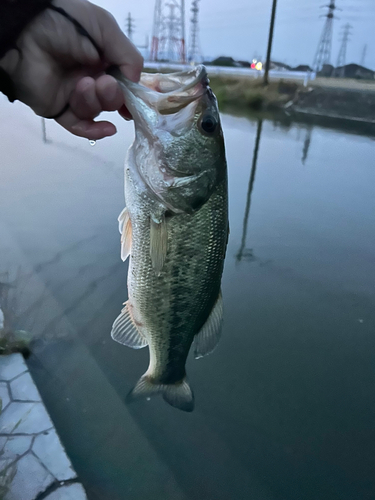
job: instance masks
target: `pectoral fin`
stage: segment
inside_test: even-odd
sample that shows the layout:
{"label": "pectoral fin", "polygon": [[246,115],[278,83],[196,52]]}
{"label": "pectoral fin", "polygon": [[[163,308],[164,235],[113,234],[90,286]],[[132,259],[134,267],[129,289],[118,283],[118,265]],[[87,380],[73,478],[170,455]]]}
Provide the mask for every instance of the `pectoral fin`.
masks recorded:
{"label": "pectoral fin", "polygon": [[223,303],[222,296],[220,291],[218,298],[206,322],[199,333],[196,336],[195,341],[194,358],[198,359],[212,352],[216,347],[220,339],[222,326],[223,314]]}
{"label": "pectoral fin", "polygon": [[128,300],[125,304],[125,306],[115,321],[112,327],[111,336],[113,340],[127,346],[135,349],[139,349],[144,347],[148,345],[146,338],[140,333],[136,326],[129,309],[129,303]]}
{"label": "pectoral fin", "polygon": [[121,258],[124,262],[130,254],[132,241],[132,228],[128,210],[126,207],[121,213],[118,218],[119,224],[119,229],[121,236]]}
{"label": "pectoral fin", "polygon": [[151,216],[150,225],[150,253],[152,265],[155,272],[158,277],[160,275],[166,258],[167,252],[167,239],[168,241],[167,226],[164,214],[160,219],[160,222],[156,222]]}

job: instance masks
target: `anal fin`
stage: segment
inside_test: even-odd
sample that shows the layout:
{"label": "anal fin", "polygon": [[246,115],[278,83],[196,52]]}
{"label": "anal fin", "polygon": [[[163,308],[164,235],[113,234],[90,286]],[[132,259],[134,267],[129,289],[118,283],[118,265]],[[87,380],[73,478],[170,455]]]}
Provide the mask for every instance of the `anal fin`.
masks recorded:
{"label": "anal fin", "polygon": [[221,291],[220,292],[218,298],[205,324],[195,338],[194,358],[197,359],[209,354],[215,349],[220,339],[223,319],[223,303]]}
{"label": "anal fin", "polygon": [[113,324],[111,334],[112,339],[119,343],[125,345],[134,349],[139,349],[144,347],[148,345],[146,338],[140,333],[135,324],[129,309],[129,303],[128,300],[125,304],[125,306]]}

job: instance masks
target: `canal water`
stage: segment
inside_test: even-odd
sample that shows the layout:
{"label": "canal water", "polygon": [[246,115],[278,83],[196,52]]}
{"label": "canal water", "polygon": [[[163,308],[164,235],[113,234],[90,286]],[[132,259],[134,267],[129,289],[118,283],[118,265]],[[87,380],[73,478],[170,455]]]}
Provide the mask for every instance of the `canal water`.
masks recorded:
{"label": "canal water", "polygon": [[221,343],[213,354],[200,360],[188,359],[187,370],[196,398],[196,410],[189,415],[168,406],[159,398],[127,406],[123,398],[147,367],[148,350],[134,351],[111,341],[109,331],[126,297],[127,264],[121,263],[117,216],[123,208],[123,159],[133,137],[133,126],[112,115],[119,129],[117,136],[90,145],[88,141],[71,136],[51,121],[44,122],[20,104],[11,105],[0,98],[1,121],[0,216],[0,294],[5,321],[15,329],[28,331],[34,338],[28,364],[74,466],[91,500],[182,500],[302,500],[358,500],[375,498],[375,180],[374,139],[366,136],[321,126],[223,114],[222,118],[227,150],[230,204],[230,237],[223,281],[225,320]]}

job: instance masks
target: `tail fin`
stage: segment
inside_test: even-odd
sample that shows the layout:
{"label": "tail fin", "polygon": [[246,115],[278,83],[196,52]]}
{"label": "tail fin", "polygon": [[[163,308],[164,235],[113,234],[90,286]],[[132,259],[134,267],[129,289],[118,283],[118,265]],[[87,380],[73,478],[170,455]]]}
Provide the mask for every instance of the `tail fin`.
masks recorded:
{"label": "tail fin", "polygon": [[129,393],[126,398],[127,403],[147,398],[158,394],[162,394],[164,400],[172,406],[181,410],[188,412],[194,411],[194,395],[185,377],[181,382],[173,384],[158,384],[153,381],[151,377],[147,375],[143,375],[132,390]]}

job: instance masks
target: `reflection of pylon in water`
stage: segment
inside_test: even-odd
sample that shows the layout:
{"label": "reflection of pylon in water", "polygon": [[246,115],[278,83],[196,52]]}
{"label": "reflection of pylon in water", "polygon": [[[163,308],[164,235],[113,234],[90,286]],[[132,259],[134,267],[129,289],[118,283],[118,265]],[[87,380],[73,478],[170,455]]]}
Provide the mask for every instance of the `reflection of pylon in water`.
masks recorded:
{"label": "reflection of pylon in water", "polygon": [[303,148],[302,163],[304,166],[307,159],[311,142],[312,131],[312,127],[311,126],[307,128]]}
{"label": "reflection of pylon in water", "polygon": [[186,58],[185,45],[185,0],[155,0],[155,4],[153,29],[150,58],[153,61],[165,60],[185,63]]}
{"label": "reflection of pylon in water", "polygon": [[330,64],[331,60],[332,42],[333,26],[334,12],[337,8],[335,4],[335,0],[332,0],[330,4],[326,6],[329,9],[327,14],[325,14],[326,20],[320,40],[318,46],[316,54],[314,59],[313,66],[314,71],[319,72],[324,65]]}

